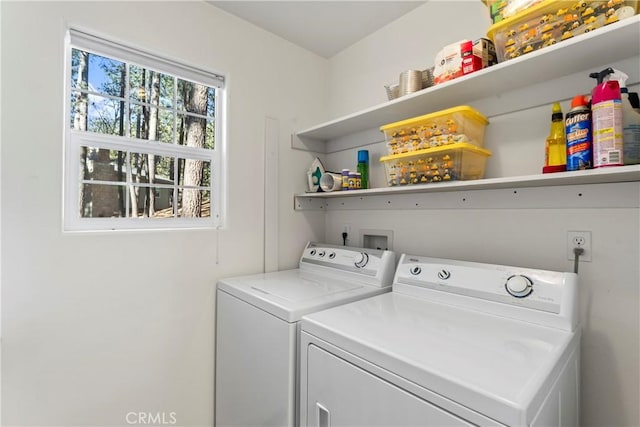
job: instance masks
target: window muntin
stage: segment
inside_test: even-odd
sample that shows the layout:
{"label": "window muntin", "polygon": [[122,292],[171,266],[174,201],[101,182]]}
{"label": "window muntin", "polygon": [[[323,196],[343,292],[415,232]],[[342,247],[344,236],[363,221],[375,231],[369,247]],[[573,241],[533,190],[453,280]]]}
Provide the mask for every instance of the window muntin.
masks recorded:
{"label": "window muntin", "polygon": [[[140,62],[125,61],[75,45],[72,31],[68,48],[69,62],[67,99],[69,103],[66,153],[65,228],[70,230],[89,229],[213,227],[221,225],[222,199],[220,148],[220,117],[215,116],[221,105],[223,82],[222,76],[212,75],[206,83],[193,81],[149,65],[149,55],[145,54]],[[114,45],[99,39],[108,53],[115,52]],[[82,33],[79,40],[97,42],[92,37]],[[123,56],[131,56],[137,52],[124,47]],[[185,74],[200,76],[201,71],[188,69]],[[84,43],[95,49],[96,43]],[[167,65],[165,59],[157,62]]]}

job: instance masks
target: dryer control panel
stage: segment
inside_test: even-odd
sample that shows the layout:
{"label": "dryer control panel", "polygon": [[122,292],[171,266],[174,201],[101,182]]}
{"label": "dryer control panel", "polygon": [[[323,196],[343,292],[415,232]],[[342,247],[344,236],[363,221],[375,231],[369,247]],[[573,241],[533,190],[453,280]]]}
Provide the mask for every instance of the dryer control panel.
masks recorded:
{"label": "dryer control panel", "polygon": [[387,251],[310,242],[303,251],[300,261],[300,270],[324,274],[330,274],[334,273],[343,275],[349,273],[345,278],[349,278],[364,281],[369,284],[380,286],[390,286],[395,272],[395,254],[391,251]]}
{"label": "dryer control panel", "polygon": [[402,254],[394,280],[394,291],[411,294],[436,301],[462,306],[476,310],[553,326],[562,326],[570,330],[574,329],[577,323],[577,274],[510,266],[459,261]]}

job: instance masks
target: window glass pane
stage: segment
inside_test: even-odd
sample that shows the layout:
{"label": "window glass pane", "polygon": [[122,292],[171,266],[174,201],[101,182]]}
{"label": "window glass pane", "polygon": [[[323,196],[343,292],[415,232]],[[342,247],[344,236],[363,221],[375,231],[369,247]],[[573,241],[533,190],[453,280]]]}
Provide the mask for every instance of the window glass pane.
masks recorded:
{"label": "window glass pane", "polygon": [[206,116],[210,117],[214,117],[215,115],[215,88],[208,88],[207,110]]}
{"label": "window glass pane", "polygon": [[81,172],[83,170],[83,179],[88,180],[115,182],[126,182],[126,153],[118,150],[101,149],[94,147],[86,147],[82,146],[80,153]]}
{"label": "window glass pane", "polygon": [[207,105],[209,98],[208,92],[210,88],[204,85],[180,79],[177,79],[178,86],[177,97],[177,104],[178,110],[182,110],[204,116],[207,114]]}
{"label": "window glass pane", "polygon": [[171,111],[155,107],[151,107],[143,105],[131,104],[129,113],[130,125],[129,136],[133,138],[148,140],[154,140],[162,142],[173,143],[173,137],[174,117]]}
{"label": "window glass pane", "polygon": [[129,157],[130,159],[130,166],[131,176],[132,182],[136,183],[140,183],[144,182],[148,183],[148,167],[149,167],[147,154],[134,153],[132,152]]}
{"label": "window glass pane", "polygon": [[174,84],[174,78],[156,71],[143,68],[131,64],[129,73],[130,91],[130,98],[132,101],[148,103],[154,105],[161,105],[167,108],[172,108],[174,92],[173,88]]}
{"label": "window glass pane", "polygon": [[184,188],[178,190],[178,216],[187,218],[198,217],[210,217],[210,191]]}
{"label": "window glass pane", "polygon": [[125,185],[111,185],[86,183],[81,186],[80,205],[80,214],[82,218],[119,217],[125,216],[125,199],[127,192]]}
{"label": "window glass pane", "polygon": [[79,89],[88,90],[88,53],[74,48],[72,49],[71,68],[71,87],[75,89]]}
{"label": "window glass pane", "polygon": [[156,140],[161,142],[172,143],[174,142],[174,120],[175,122],[173,111],[160,108],[158,112],[157,128],[156,135]]}
{"label": "window glass pane", "polygon": [[149,108],[145,106],[132,104],[131,103],[129,111],[129,119],[130,125],[129,132],[129,136],[133,138],[144,139],[148,139],[147,137],[149,129],[148,127],[149,125],[148,121],[149,119]]}
{"label": "window glass pane", "polygon": [[88,130],[87,129],[87,119],[88,99],[88,95],[84,93],[73,91],[71,95],[70,112],[70,122],[72,129],[84,131]]}
{"label": "window glass pane", "polygon": [[213,120],[207,120],[206,124],[205,147],[205,148],[210,149],[214,149],[215,147],[215,120],[211,119]]}
{"label": "window glass pane", "polygon": [[174,96],[175,78],[169,75],[161,74],[160,77],[160,105],[166,108],[174,108],[175,104],[174,100]]}
{"label": "window glass pane", "polygon": [[180,166],[178,178],[178,186],[201,187],[210,186],[211,166],[211,162],[207,161],[191,159],[179,159],[179,164]]}
{"label": "window glass pane", "polygon": [[179,129],[181,130],[177,143],[180,145],[184,145],[188,146],[201,148],[205,147],[207,120],[201,117],[197,117],[192,115],[179,113],[178,116]]}
{"label": "window glass pane", "polygon": [[77,116],[78,120],[81,117],[78,110],[79,94],[78,92],[72,91],[70,97],[70,105],[69,118],[70,120],[69,125],[71,129],[75,129],[80,130],[80,124],[76,125],[75,122]]}
{"label": "window glass pane", "polygon": [[173,200],[174,188],[154,187],[152,186],[150,189],[154,196],[154,212],[149,216],[160,218],[174,217]]}
{"label": "window glass pane", "polygon": [[75,88],[122,97],[124,96],[124,84],[125,64],[120,61],[76,49],[72,49],[71,86]]}
{"label": "window glass pane", "polygon": [[129,201],[131,212],[131,217],[143,218],[144,217],[169,218],[174,217],[173,199],[174,189],[165,187],[133,184],[129,186],[129,195],[131,195],[131,200]]}
{"label": "window glass pane", "polygon": [[[102,134],[111,135],[124,135],[124,122],[122,119],[122,114],[124,107],[123,102],[118,100],[95,95],[88,95],[88,99],[86,130]],[[84,97],[80,95],[80,100],[77,104],[77,108],[74,112],[74,127],[76,122],[80,127],[83,119]],[[82,130],[82,127],[76,128]]]}
{"label": "window glass pane", "polygon": [[154,184],[173,185],[173,179],[175,158],[173,157],[135,153],[130,153],[132,177],[135,182],[141,182]]}

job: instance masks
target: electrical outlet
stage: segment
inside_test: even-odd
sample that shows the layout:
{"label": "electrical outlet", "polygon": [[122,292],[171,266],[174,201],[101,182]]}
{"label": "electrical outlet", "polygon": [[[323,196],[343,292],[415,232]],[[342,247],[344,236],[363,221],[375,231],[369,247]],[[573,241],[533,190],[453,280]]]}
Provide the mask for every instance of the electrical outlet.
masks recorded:
{"label": "electrical outlet", "polygon": [[591,231],[567,231],[567,256],[568,260],[575,260],[574,248],[582,248],[584,252],[579,256],[579,260],[586,262],[592,262]]}
{"label": "electrical outlet", "polygon": [[343,224],[342,239],[343,245],[348,246],[350,246],[351,236],[351,228],[350,224]]}

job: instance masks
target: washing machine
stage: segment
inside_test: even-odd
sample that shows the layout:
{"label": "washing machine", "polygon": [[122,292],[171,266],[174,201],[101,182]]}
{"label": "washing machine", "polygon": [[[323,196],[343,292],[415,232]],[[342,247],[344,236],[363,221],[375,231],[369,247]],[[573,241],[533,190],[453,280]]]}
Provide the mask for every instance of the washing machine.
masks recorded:
{"label": "washing machine", "polygon": [[391,291],[396,259],[394,252],[315,243],[308,243],[303,251],[297,269],[238,277],[220,280],[217,284],[215,414],[216,426],[276,426],[280,427],[297,425],[297,410],[299,355],[299,321],[303,315]]}
{"label": "washing machine", "polygon": [[579,426],[579,394],[580,330],[577,318],[577,275],[568,273],[405,255],[401,256],[390,293],[304,316],[301,323],[301,386],[300,407],[301,425],[318,427],[359,426]]}

